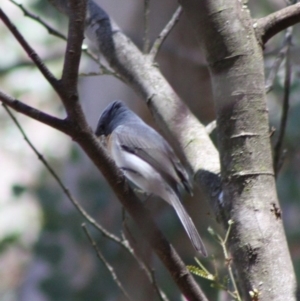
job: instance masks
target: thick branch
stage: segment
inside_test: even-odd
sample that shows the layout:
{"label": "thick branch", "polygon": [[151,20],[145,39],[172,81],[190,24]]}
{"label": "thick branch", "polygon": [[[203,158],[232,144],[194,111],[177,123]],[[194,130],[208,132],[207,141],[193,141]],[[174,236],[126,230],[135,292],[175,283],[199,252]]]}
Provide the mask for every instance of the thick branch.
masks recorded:
{"label": "thick branch", "polygon": [[76,94],[76,100],[78,99],[77,92],[77,88],[78,72],[81,54],[81,48],[82,42],[84,38],[84,25],[86,9],[86,1],[78,0],[74,1],[69,1],[70,5],[69,22],[68,36],[63,68],[62,77],[61,81],[64,87],[68,89],[69,98],[71,96],[75,97]]}
{"label": "thick branch", "polygon": [[64,63],[61,82],[64,92],[61,98],[65,106],[68,116],[71,120],[77,124],[86,122],[84,116],[82,109],[79,103],[77,86],[78,76],[78,72],[81,54],[81,47],[84,36],[83,34],[84,30],[84,26],[86,9],[86,0],[77,0],[75,1],[69,1],[69,23],[67,43]]}
{"label": "thick branch", "polygon": [[70,132],[69,123],[65,120],[63,120],[47,114],[30,106],[29,106],[22,102],[0,91],[0,101],[1,101],[9,107],[23,114],[40,122],[50,126],[58,130],[67,134],[71,133]]}
{"label": "thick branch", "polygon": [[278,33],[291,26],[296,24],[300,22],[300,3],[295,4],[282,9],[267,16],[259,19],[254,22],[254,26],[258,40],[264,45],[271,38]]}
{"label": "thick branch", "polygon": [[270,213],[273,205],[279,208],[273,169],[272,155],[269,136],[269,123],[266,105],[264,67],[262,49],[257,40],[253,27],[253,23],[248,10],[244,9],[242,1],[230,0],[179,0],[191,23],[209,66],[217,115],[218,133],[218,144],[220,153],[223,197],[222,202],[224,217],[223,221],[225,226],[230,218],[234,221],[228,242],[239,281],[238,285],[243,295],[243,300],[253,300],[248,291],[259,290],[259,299],[267,301],[280,301],[284,295],[285,300],[295,300],[296,281],[284,231],[282,222]]}
{"label": "thick branch", "polygon": [[70,12],[69,33],[62,81],[58,81],[50,71],[44,64],[40,58],[9,19],[5,13],[0,9],[0,17],[29,56],[47,80],[52,86],[61,98],[65,106],[68,113],[72,112],[73,121],[77,123],[79,119],[83,119],[83,114],[79,104],[73,101],[78,101],[77,88],[78,70],[81,52],[81,46],[83,38],[84,23],[86,3],[85,1],[77,0],[78,2],[71,1]]}

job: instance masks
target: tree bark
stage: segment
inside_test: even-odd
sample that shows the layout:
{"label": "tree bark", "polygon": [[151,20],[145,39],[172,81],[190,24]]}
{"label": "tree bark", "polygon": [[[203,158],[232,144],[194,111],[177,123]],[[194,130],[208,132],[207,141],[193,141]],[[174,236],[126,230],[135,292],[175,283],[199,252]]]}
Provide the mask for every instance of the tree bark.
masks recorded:
{"label": "tree bark", "polygon": [[[253,22],[245,5],[235,0],[181,0],[181,4],[191,23],[209,65],[217,114],[219,151],[221,163],[221,174],[223,194],[219,196],[219,164],[217,153],[204,128],[196,119],[182,102],[155,66],[135,46],[93,1],[88,1],[87,16],[85,21],[86,31],[113,68],[121,75],[125,82],[135,89],[147,102],[154,115],[166,131],[176,137],[190,164],[199,183],[207,189],[215,207],[221,207],[223,225],[227,226],[228,219],[232,219],[234,223],[229,242],[234,264],[238,273],[239,285],[245,300],[253,300],[248,292],[257,292],[259,300],[295,300],[296,284],[295,277],[284,233],[276,191],[269,135],[268,114],[266,104],[265,85],[261,39],[257,40],[253,26]],[[126,186],[122,176],[109,172],[109,165],[103,167],[103,154],[99,156],[102,150],[97,151],[97,145],[89,129],[76,133],[72,136],[82,147],[94,162],[105,174],[123,204],[127,204],[130,198],[135,198],[132,192],[126,193]],[[183,263],[179,260],[179,269],[184,270],[184,277],[180,278],[173,274],[175,280],[185,294],[193,300],[206,298],[197,288],[193,280],[184,268]],[[173,254],[162,237],[155,235],[159,255],[164,261],[164,256]],[[131,212],[138,224],[142,224],[137,211],[143,212],[136,201]],[[170,271],[177,257],[167,263]],[[82,116],[78,114],[67,114],[79,120]],[[77,93],[68,96],[70,101],[74,95],[77,104]],[[67,3],[66,1],[48,0],[59,3]],[[116,178],[120,179],[119,184],[114,182]],[[150,219],[148,224],[154,228]],[[70,113],[74,112],[70,106]]]}
{"label": "tree bark", "polygon": [[230,218],[234,223],[229,242],[234,264],[238,273],[239,286],[243,293],[245,300],[251,300],[249,291],[259,290],[259,300],[295,300],[296,281],[281,218],[274,213],[274,208],[280,208],[277,198],[270,143],[268,112],[266,105],[264,66],[262,49],[256,38],[249,11],[241,2],[234,0],[221,1],[221,0],[206,1],[190,0],[181,0],[184,11],[187,15],[196,34],[201,47],[205,54],[210,70],[217,116],[218,141],[221,164],[221,172],[223,192],[224,226]]}

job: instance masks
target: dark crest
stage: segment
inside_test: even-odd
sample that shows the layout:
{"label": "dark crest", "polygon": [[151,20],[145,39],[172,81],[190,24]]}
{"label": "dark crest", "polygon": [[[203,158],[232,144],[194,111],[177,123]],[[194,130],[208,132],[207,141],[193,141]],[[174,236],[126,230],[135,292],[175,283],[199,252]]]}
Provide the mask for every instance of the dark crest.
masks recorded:
{"label": "dark crest", "polygon": [[106,135],[105,136],[109,135],[118,124],[118,116],[124,111],[126,111],[126,107],[123,102],[118,100],[108,105],[101,115],[98,122],[95,133],[98,137],[102,135]]}

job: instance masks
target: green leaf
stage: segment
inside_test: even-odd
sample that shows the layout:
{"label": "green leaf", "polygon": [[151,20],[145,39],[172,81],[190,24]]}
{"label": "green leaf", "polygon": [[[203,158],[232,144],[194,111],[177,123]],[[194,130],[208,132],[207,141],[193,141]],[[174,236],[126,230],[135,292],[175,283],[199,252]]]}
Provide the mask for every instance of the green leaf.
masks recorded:
{"label": "green leaf", "polygon": [[209,273],[208,273],[202,269],[198,267],[194,266],[187,266],[188,270],[192,273],[203,278],[213,281],[215,280],[215,276]]}

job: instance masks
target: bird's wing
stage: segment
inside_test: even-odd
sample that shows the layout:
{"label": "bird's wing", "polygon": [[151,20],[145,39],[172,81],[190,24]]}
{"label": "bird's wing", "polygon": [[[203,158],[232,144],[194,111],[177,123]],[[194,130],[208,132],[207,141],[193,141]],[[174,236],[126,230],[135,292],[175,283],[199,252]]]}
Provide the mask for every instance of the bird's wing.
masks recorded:
{"label": "bird's wing", "polygon": [[175,189],[176,183],[180,183],[183,184],[187,191],[191,193],[191,188],[187,174],[177,157],[170,146],[164,138],[153,129],[145,124],[137,123],[138,124],[134,124],[118,126],[113,133],[117,136],[123,150],[134,154],[148,163],[159,172],[166,181]]}

